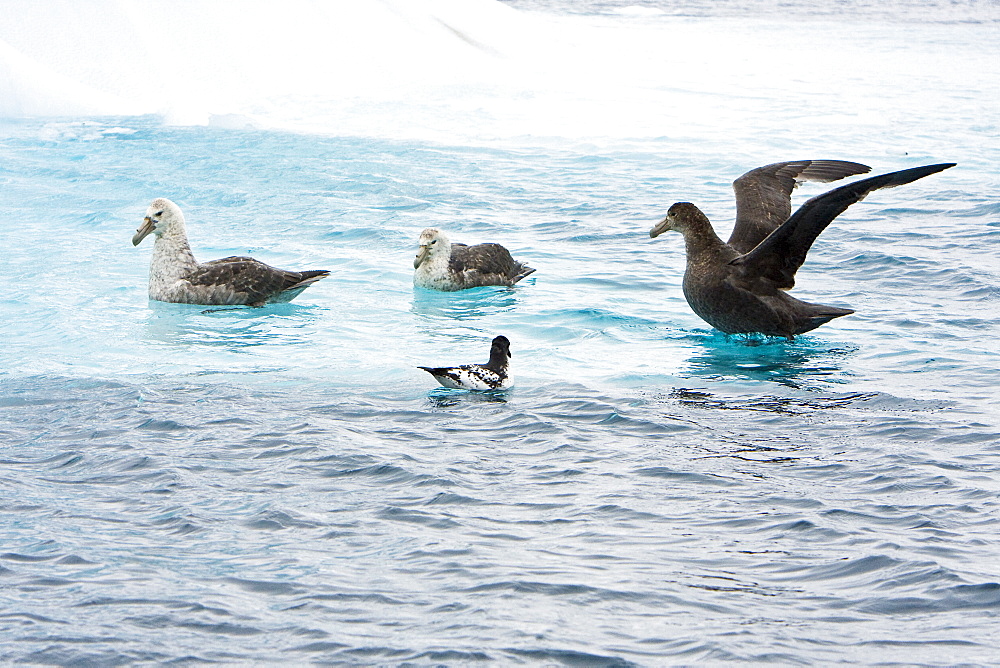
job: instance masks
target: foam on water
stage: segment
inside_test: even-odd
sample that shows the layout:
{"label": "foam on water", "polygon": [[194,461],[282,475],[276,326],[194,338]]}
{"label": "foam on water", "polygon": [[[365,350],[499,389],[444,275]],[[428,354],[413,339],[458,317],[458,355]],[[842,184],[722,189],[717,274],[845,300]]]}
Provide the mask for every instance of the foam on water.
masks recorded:
{"label": "foam on water", "polygon": [[[1000,333],[997,107],[1000,60],[983,3],[968,2],[888,16],[848,2],[837,19],[702,3],[519,3],[427,2],[244,4],[240,12],[208,3],[11,4],[0,30],[0,308],[4,328],[0,365],[0,661],[94,665],[144,662],[619,665],[709,662],[986,664],[997,656],[1000,433],[994,340]],[[858,160],[882,171],[953,160],[960,166],[901,188],[873,193],[825,230],[798,275],[796,295],[859,311],[791,342],[723,337],[693,315],[679,292],[684,252],[677,236],[649,240],[648,227],[678,198],[699,203],[725,234],[735,212],[729,183],[748,168],[776,160],[814,157]],[[166,195],[183,207],[197,258],[250,253],[276,266],[334,271],[289,304],[237,311],[150,302],[145,297],[150,246],[128,243],[149,201]],[[412,288],[412,263],[418,231],[432,225],[463,242],[499,241],[538,271],[516,287],[443,294]],[[441,389],[415,365],[485,362],[493,334],[512,339],[513,392],[471,395]],[[806,183],[793,197],[796,204],[829,187]]]}

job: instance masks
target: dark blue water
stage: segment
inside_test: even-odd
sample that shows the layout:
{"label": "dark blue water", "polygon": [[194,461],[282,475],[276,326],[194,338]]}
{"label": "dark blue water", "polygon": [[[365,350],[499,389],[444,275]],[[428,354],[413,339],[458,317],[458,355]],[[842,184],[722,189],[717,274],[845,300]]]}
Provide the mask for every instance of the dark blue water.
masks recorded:
{"label": "dark blue water", "polygon": [[[0,662],[57,665],[222,664],[619,666],[724,663],[990,665],[1000,653],[1000,395],[995,340],[1000,336],[1000,162],[995,139],[997,115],[985,24],[951,21],[911,25],[905,36],[890,21],[844,30],[818,46],[828,56],[860,31],[880,38],[849,59],[890,58],[894,72],[829,70],[836,86],[857,85],[821,95],[824,72],[790,74],[757,93],[678,72],[692,86],[644,88],[637,78],[614,103],[637,125],[617,128],[597,91],[537,89],[534,98],[507,100],[505,90],[451,90],[453,106],[425,126],[410,100],[379,107],[375,115],[399,118],[398,133],[176,126],[158,116],[8,118],[0,122]],[[674,200],[696,201],[726,235],[734,211],[729,183],[745,170],[774,160],[819,157],[870,163],[877,173],[943,160],[960,164],[948,171],[897,189],[878,191],[845,213],[818,240],[799,274],[794,295],[858,310],[792,342],[724,337],[692,315],[680,292],[683,254],[679,237],[648,238],[647,230]],[[147,301],[149,246],[129,244],[150,200],[167,195],[185,210],[192,245],[199,259],[249,253],[283,268],[326,268],[334,273],[289,304],[235,312]],[[538,271],[515,289],[485,288],[449,295],[413,289],[411,263],[421,228],[437,225],[461,242],[499,241]],[[505,333],[512,342],[515,388],[506,394],[445,391],[415,366],[486,361],[491,336]],[[666,27],[634,25],[634,18],[562,16],[544,19],[577,30],[643,39]],[[708,94],[725,108],[652,132],[656,115],[648,107],[632,116],[624,107],[675,97],[674,120],[701,107]],[[579,109],[562,133],[558,103],[533,131],[529,106],[551,95]],[[769,16],[757,26],[767,34],[809,40],[830,28],[805,28]],[[905,50],[953,55],[933,68],[903,67]],[[732,15],[690,19],[695,31],[733,30]],[[480,125],[455,122],[482,95],[497,105],[470,112]],[[829,187],[809,183],[794,194],[800,202]],[[753,125],[711,123],[745,116]]]}

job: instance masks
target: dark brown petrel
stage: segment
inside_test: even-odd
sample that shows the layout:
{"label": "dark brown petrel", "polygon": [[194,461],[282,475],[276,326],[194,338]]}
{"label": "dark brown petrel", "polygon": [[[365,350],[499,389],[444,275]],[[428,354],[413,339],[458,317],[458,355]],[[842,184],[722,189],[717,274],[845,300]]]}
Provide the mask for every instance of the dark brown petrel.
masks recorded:
{"label": "dark brown petrel", "polygon": [[902,185],[955,166],[951,163],[923,166],[867,178],[832,190],[809,200],[791,216],[791,193],[798,180],[810,180],[827,182],[870,171],[869,167],[853,162],[805,160],[772,164],[749,171],[734,182],[737,204],[736,224],[728,243],[724,243],[715,233],[709,220],[694,204],[683,202],[672,204],[665,219],[649,230],[653,238],[666,231],[679,231],[685,238],[687,264],[682,286],[685,298],[696,314],[715,328],[729,334],[756,333],[792,339],[835,318],[853,313],[850,309],[804,302],[786,294],[794,285],[794,276],[815,239],[839,214],[874,190]]}

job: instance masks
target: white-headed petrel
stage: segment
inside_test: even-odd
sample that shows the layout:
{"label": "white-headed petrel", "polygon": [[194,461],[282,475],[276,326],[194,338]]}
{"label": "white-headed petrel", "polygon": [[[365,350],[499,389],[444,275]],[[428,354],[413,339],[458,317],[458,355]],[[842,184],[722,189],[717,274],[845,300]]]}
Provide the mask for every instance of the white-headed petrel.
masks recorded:
{"label": "white-headed petrel", "polygon": [[419,238],[419,248],[414,261],[414,284],[420,287],[444,291],[455,291],[484,286],[511,286],[536,270],[513,259],[507,249],[497,243],[485,243],[471,246],[450,242],[446,235],[433,227],[422,231]]}
{"label": "white-headed petrel", "polygon": [[236,256],[200,263],[195,260],[187,239],[184,216],[179,207],[167,198],[157,198],[151,203],[142,224],[132,239],[133,245],[138,245],[150,232],[156,236],[150,267],[148,294],[150,299],[167,302],[207,305],[238,305],[261,306],[267,303],[288,302],[313,283],[329,275],[327,270],[288,271],[276,268],[249,257]]}

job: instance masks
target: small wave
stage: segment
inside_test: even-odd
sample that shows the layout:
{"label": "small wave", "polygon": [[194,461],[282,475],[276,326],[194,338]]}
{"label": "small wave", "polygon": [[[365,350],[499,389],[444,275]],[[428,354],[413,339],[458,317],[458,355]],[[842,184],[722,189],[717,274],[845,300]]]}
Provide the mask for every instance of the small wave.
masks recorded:
{"label": "small wave", "polygon": [[490,503],[479,499],[449,492],[441,492],[424,502],[424,505],[449,505],[453,504],[460,505],[482,505]]}
{"label": "small wave", "polygon": [[221,580],[223,582],[234,585],[240,589],[249,592],[269,595],[282,596],[286,596],[301,595],[305,590],[302,586],[289,582],[275,581],[255,580],[233,577],[228,577]]}
{"label": "small wave", "polygon": [[682,482],[725,487],[735,483],[720,476],[704,474],[686,471],[678,471],[663,467],[649,467],[636,470],[637,475],[660,478]]}
{"label": "small wave", "polygon": [[389,507],[379,512],[378,517],[397,522],[401,522],[426,526],[438,529],[451,529],[459,527],[460,524],[454,520],[437,515],[414,510],[395,507]]}
{"label": "small wave", "polygon": [[959,610],[1000,610],[1000,583],[985,583],[977,585],[959,585],[936,592],[934,596],[888,597],[863,601],[856,605],[858,609],[867,613],[891,615],[921,614]]}
{"label": "small wave", "polygon": [[255,516],[244,521],[245,526],[252,529],[268,531],[273,531],[282,530],[290,528],[301,529],[310,529],[323,527],[324,525],[318,522],[302,519],[281,511],[269,510],[258,514]]}
{"label": "small wave", "polygon": [[547,664],[551,662],[568,666],[578,666],[582,668],[636,668],[641,665],[620,657],[561,649],[533,649],[509,648],[505,652],[514,657]]}

